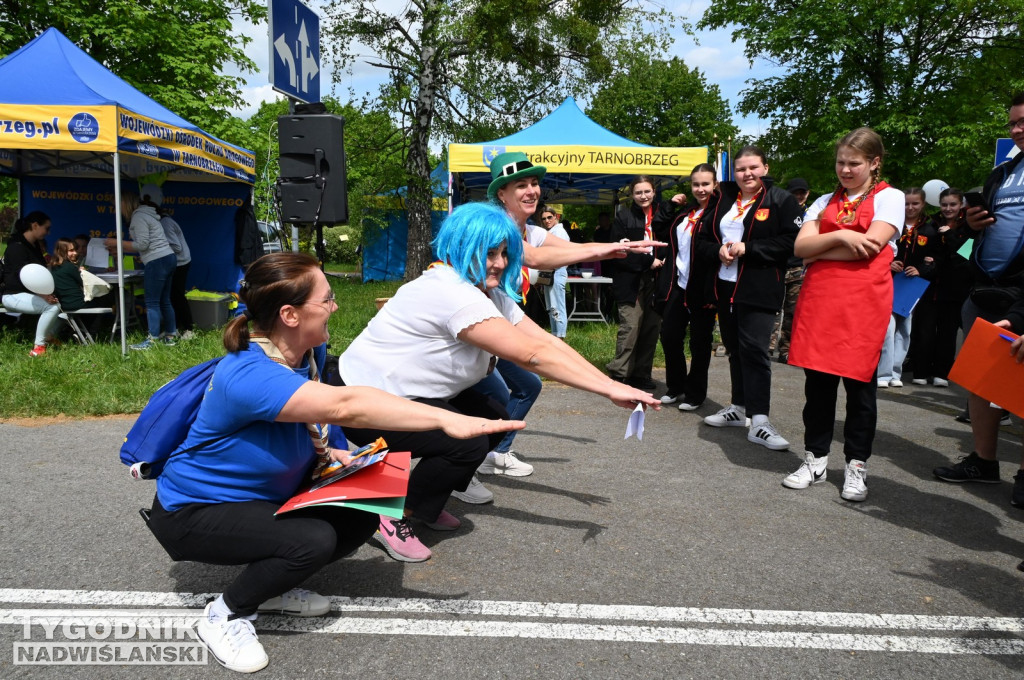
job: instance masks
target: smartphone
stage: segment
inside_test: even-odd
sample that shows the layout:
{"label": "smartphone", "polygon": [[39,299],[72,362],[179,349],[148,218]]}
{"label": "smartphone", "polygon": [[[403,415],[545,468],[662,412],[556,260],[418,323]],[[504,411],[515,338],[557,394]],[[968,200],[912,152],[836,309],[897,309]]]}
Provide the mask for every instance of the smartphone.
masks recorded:
{"label": "smartphone", "polygon": [[988,206],[982,193],[978,192],[968,192],[964,194],[964,198],[968,206],[980,208],[990,212]]}

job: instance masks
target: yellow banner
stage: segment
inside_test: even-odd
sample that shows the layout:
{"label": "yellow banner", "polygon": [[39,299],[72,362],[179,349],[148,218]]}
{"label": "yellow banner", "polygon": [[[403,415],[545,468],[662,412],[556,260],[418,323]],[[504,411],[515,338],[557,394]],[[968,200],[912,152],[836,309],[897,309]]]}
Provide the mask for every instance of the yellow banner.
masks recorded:
{"label": "yellow banner", "polygon": [[120,151],[148,156],[217,175],[251,181],[255,173],[255,155],[222,143],[204,133],[183,129],[125,110],[119,110],[118,115],[118,132]]}
{"label": "yellow banner", "polygon": [[545,166],[549,173],[615,174],[688,175],[697,164],[708,162],[708,147],[610,147],[577,145],[557,146],[515,146],[464,144],[450,144],[449,149],[449,167],[452,172],[489,172],[489,160],[502,152],[515,151],[525,152],[533,164]]}
{"label": "yellow banner", "polygon": [[117,144],[117,131],[114,121],[114,107],[5,105],[0,104],[0,148],[11,149],[35,149],[113,153]]}

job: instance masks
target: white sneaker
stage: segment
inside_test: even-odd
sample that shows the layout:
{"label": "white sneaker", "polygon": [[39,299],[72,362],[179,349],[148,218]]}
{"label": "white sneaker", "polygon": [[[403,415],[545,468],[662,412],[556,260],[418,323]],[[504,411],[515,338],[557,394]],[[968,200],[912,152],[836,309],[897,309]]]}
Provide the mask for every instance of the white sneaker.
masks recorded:
{"label": "white sneaker", "polygon": [[489,453],[484,461],[479,467],[477,471],[480,474],[488,474],[505,475],[515,477],[524,477],[533,474],[534,470],[533,466],[518,459],[514,451],[510,451],[503,453],[493,451]]}
{"label": "white sneaker", "polygon": [[888,388],[889,386],[889,380],[879,379],[877,381],[877,387],[880,388]]}
{"label": "white sneaker", "polygon": [[923,378],[914,378],[911,382],[915,385],[926,385],[928,384],[928,380]]}
{"label": "white sneaker", "polygon": [[322,616],[330,612],[330,603],[329,599],[310,590],[296,588],[271,599],[265,602],[257,608],[260,613],[286,614],[291,616],[308,617]]}
{"label": "white sneaker", "polygon": [[852,460],[846,465],[845,472],[845,479],[841,497],[846,500],[858,502],[866,500],[867,495],[866,479],[867,477],[866,465],[864,461],[856,460]]}
{"label": "white sneaker", "polygon": [[451,495],[455,498],[466,503],[473,504],[484,504],[492,502],[494,497],[492,492],[485,487],[479,480],[475,474],[471,480],[468,487],[465,492],[457,491],[453,491]]}
{"label": "white sneaker", "polygon": [[268,658],[262,645],[259,641],[251,621],[244,618],[210,620],[210,609],[214,603],[209,603],[197,626],[198,635],[218,662],[230,670],[251,674],[268,666]]}
{"label": "white sneaker", "polygon": [[684,397],[684,401],[679,404],[678,409],[682,411],[695,411],[700,408],[702,402],[700,403],[695,403],[688,401]]}
{"label": "white sneaker", "polygon": [[749,427],[750,423],[750,419],[745,416],[745,408],[731,405],[716,413],[704,418],[704,423],[714,427],[725,427],[729,426],[740,427]]}
{"label": "white sneaker", "polygon": [[660,403],[667,405],[672,404],[677,402],[680,397],[679,395],[672,393],[667,393],[660,398]]}
{"label": "white sneaker", "polygon": [[889,382],[889,386],[895,388],[901,388],[905,385],[904,384],[900,379],[894,379]]}
{"label": "white sneaker", "polygon": [[194,339],[196,337],[194,332],[191,330],[187,330],[180,333],[179,338],[185,341]]}
{"label": "white sneaker", "polygon": [[748,431],[748,440],[766,447],[772,450],[785,450],[789,448],[789,442],[783,438],[771,424],[769,421],[765,420],[762,424],[750,427]]}
{"label": "white sneaker", "polygon": [[814,456],[813,452],[807,451],[805,454],[805,460],[796,471],[785,478],[782,483],[785,487],[793,489],[803,489],[813,484],[821,483],[826,481],[827,471],[827,455],[819,458]]}
{"label": "white sneaker", "polygon": [[936,377],[932,379],[932,385],[939,387],[948,387],[949,383],[948,380]]}

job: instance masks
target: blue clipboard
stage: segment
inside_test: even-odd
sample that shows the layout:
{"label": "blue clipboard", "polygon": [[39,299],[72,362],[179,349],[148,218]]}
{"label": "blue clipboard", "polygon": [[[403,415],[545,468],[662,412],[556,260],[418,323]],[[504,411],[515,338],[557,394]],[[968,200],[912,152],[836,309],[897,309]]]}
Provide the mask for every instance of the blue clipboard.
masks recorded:
{"label": "blue clipboard", "polygon": [[931,282],[919,276],[908,276],[898,272],[893,278],[894,293],[893,298],[893,313],[906,317],[910,316],[914,308],[923,295]]}

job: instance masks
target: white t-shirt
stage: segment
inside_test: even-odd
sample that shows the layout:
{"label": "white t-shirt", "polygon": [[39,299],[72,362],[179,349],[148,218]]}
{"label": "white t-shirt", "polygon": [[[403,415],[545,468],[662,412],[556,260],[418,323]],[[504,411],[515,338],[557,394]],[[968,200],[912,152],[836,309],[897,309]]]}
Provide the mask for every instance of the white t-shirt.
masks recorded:
{"label": "white t-shirt", "polygon": [[542,227],[528,223],[527,222],[525,239],[532,247],[541,247],[546,239],[548,233],[547,230]]}
{"label": "white t-shirt", "polygon": [[[723,245],[736,242],[742,241],[744,233],[743,218],[746,214],[746,210],[750,210],[753,206],[747,206],[741,216],[737,205],[733,203],[729,210],[720,221],[720,227]],[[718,278],[727,281],[736,282],[738,277],[739,263],[739,258],[734,258],[731,264],[721,264],[718,273]]]}
{"label": "white t-shirt", "polygon": [[[893,226],[894,230],[889,240],[890,246],[895,256],[897,248],[897,241],[903,231],[905,219],[905,196],[903,192],[892,187],[887,187],[877,193],[874,198],[874,214],[870,222],[883,221]],[[818,198],[806,212],[804,222],[820,220],[820,216],[828,204],[834,194],[834,192]],[[849,200],[856,201],[860,194],[848,196]]]}
{"label": "white t-shirt", "polygon": [[400,287],[394,297],[387,302],[340,357],[339,370],[346,385],[375,387],[401,397],[448,399],[479,382],[486,375],[491,355],[485,351],[458,339],[460,331],[484,320],[503,317],[516,326],[523,318],[523,311],[499,289],[486,294],[462,278],[450,267],[438,266],[430,269],[417,279]]}
{"label": "white t-shirt", "polygon": [[678,247],[676,258],[677,283],[680,288],[685,289],[687,288],[690,265],[690,252],[693,232],[703,213],[703,208],[697,208],[679,221],[676,227],[676,240]]}

